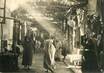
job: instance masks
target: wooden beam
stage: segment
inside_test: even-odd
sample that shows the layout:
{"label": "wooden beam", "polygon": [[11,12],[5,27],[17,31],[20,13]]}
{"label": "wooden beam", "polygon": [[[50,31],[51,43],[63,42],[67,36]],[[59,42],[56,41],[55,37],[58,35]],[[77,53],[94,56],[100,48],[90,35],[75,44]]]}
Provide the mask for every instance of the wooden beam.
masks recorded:
{"label": "wooden beam", "polygon": [[0,8],[0,9],[4,9],[5,8]]}
{"label": "wooden beam", "polygon": [[[16,18],[10,17],[4,17],[6,18],[4,19],[9,19],[14,20]],[[3,16],[0,16],[0,18],[4,18]]]}

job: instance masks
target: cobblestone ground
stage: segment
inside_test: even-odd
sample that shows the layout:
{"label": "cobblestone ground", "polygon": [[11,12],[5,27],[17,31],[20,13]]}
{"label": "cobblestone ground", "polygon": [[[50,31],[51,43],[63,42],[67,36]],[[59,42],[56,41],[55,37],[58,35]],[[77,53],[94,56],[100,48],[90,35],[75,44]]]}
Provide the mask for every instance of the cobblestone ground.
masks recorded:
{"label": "cobblestone ground", "polygon": [[[21,60],[19,61],[20,63],[20,70],[18,72],[24,73],[22,72],[26,73],[30,72],[29,73],[31,72],[32,73],[46,73],[43,67],[43,55],[41,54],[35,54],[33,58],[33,64],[31,68],[32,69],[28,71],[24,70],[22,65],[21,64]],[[57,62],[56,65],[55,73],[76,73],[76,70],[67,68],[66,69],[67,65],[63,62]],[[78,70],[77,73],[79,73]],[[50,71],[49,73],[51,73]]]}

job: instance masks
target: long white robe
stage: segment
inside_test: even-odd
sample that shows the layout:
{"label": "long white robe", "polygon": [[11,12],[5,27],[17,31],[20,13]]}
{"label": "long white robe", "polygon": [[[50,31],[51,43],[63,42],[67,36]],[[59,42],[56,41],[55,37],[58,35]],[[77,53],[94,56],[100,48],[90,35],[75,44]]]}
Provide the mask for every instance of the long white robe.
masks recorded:
{"label": "long white robe", "polygon": [[55,59],[54,60],[56,49],[53,44],[53,41],[50,39],[49,39],[45,41],[45,48],[44,46],[45,50],[44,61],[44,68],[48,69],[52,71],[54,71]]}
{"label": "long white robe", "polygon": [[54,65],[55,63],[55,54],[56,50],[53,44],[51,44],[49,50],[48,48],[49,56],[51,61],[51,65]]}

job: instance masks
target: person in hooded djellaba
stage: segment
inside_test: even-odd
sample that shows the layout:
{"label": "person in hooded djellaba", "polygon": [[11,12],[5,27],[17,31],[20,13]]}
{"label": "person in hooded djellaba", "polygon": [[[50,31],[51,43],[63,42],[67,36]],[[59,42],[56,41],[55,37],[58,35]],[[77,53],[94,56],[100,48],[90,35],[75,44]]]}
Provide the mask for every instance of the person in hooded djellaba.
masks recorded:
{"label": "person in hooded djellaba", "polygon": [[31,64],[32,66],[32,62],[34,50],[34,42],[32,38],[32,36],[33,35],[30,34],[26,35],[23,43],[23,48],[24,48],[23,52],[23,56],[22,65],[24,65],[24,69],[28,69],[29,71]]}
{"label": "person in hooded djellaba", "polygon": [[44,47],[44,60],[43,65],[47,72],[50,71],[53,73],[54,73],[55,67],[55,55],[56,49],[54,45],[53,44],[53,39],[50,38],[44,41],[46,42],[43,44],[45,44]]}

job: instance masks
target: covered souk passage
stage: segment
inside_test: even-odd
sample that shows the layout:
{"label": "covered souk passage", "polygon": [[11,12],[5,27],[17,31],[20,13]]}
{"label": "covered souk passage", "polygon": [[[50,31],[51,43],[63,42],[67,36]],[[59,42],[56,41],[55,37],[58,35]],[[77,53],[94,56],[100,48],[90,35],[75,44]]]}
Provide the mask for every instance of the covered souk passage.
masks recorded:
{"label": "covered souk passage", "polygon": [[[80,1],[75,1],[60,0],[62,1],[54,0],[47,1],[47,0],[41,1],[43,0],[33,1],[29,1],[27,0],[27,2],[23,1],[23,4],[21,0],[22,5],[18,6],[18,0],[16,6],[18,7],[14,8],[16,7],[13,8],[9,6],[10,2],[7,0],[0,0],[0,19],[2,20],[0,24],[1,25],[0,32],[1,39],[0,58],[0,71],[3,72],[28,72],[45,73],[45,69],[43,65],[44,59],[45,44],[46,39],[51,37],[51,38],[56,49],[55,57],[55,61],[54,72],[56,73],[60,72],[61,73],[86,73],[93,72],[91,73],[99,72],[97,73],[103,72],[103,58],[104,38],[103,40],[104,35],[103,24],[104,26],[102,17],[103,13],[100,9],[97,13],[97,11],[96,7],[98,6],[95,0],[95,4],[92,4],[94,0],[88,1],[90,0]],[[29,65],[25,66],[25,64],[23,64],[23,59],[26,64],[29,62]],[[15,4],[12,0],[10,4]],[[29,39],[25,37],[28,35]],[[90,5],[95,5],[91,9],[92,6]],[[24,51],[25,48],[28,51]],[[1,12],[4,11],[3,13]]]}

